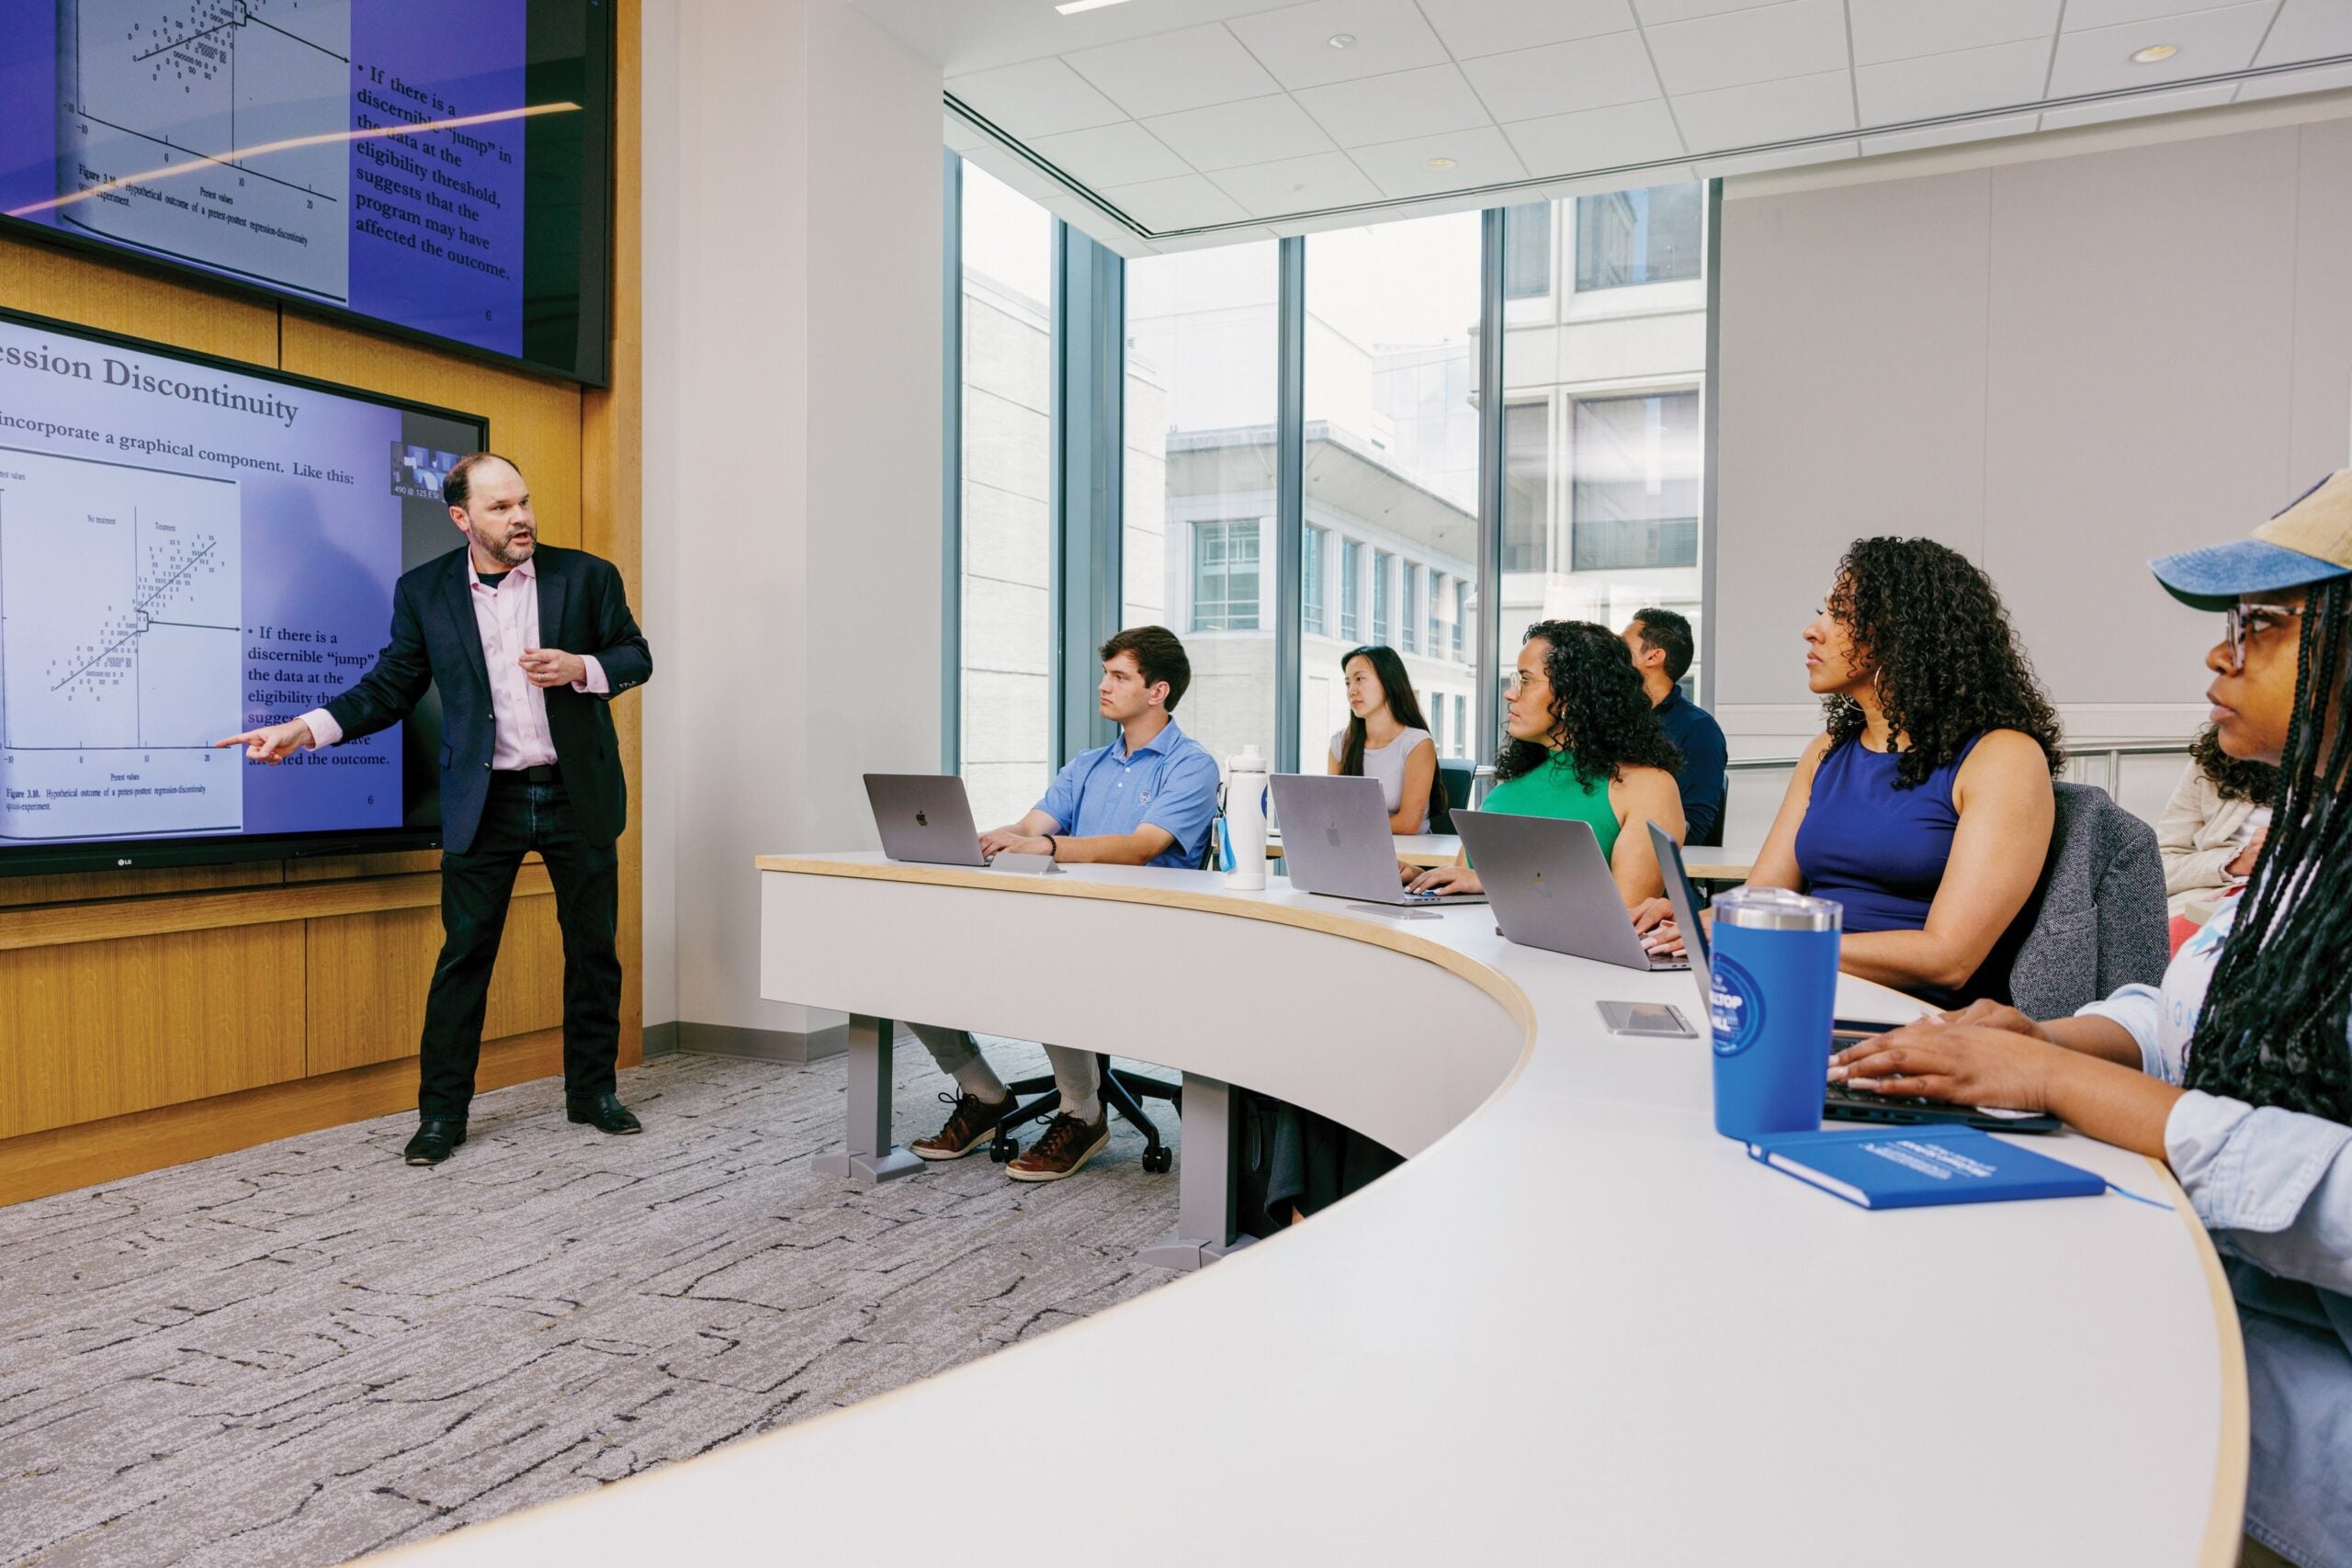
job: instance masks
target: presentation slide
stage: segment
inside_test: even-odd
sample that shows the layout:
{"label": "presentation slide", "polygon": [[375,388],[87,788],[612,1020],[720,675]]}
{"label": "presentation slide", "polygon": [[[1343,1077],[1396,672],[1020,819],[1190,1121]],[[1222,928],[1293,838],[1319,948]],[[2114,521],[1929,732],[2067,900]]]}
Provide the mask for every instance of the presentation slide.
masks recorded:
{"label": "presentation slide", "polygon": [[[523,0],[0,0],[0,213],[492,352],[594,378],[602,367],[576,365],[582,296],[602,283],[581,273],[582,212],[585,18],[555,39],[544,17],[565,8]],[[563,47],[572,50],[572,72],[534,74],[533,64]]]}
{"label": "presentation slide", "polygon": [[434,713],[392,729],[270,768],[211,742],[321,705],[367,671],[389,633],[391,589],[401,571],[461,543],[438,497],[441,477],[484,435],[480,423],[257,375],[0,314],[0,874],[26,846],[342,834],[429,827],[436,821],[437,746]]}

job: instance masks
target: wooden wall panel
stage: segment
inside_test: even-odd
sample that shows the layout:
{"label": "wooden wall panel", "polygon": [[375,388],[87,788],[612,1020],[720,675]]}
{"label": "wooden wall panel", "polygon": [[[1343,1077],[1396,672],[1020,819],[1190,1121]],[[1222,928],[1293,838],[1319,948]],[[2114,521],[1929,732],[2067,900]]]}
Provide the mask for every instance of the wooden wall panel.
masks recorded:
{"label": "wooden wall panel", "polygon": [[0,241],[0,304],[98,329],[144,338],[269,367],[277,364],[278,312],[275,307],[232,298],[45,245],[6,238]]}
{"label": "wooden wall panel", "polygon": [[[442,940],[438,909],[416,908],[309,921],[305,994],[308,1003],[309,1073],[316,1075],[416,1055],[429,977]],[[560,1025],[562,948],[552,897],[542,886],[526,895],[521,888],[512,904],[492,984],[483,1028],[484,1039],[496,1039]]]}
{"label": "wooden wall panel", "polygon": [[302,973],[301,927],[291,922],[0,952],[0,1138],[295,1079],[306,1072],[303,1010],[294,986]]}
{"label": "wooden wall panel", "polygon": [[276,885],[285,881],[285,863],[277,861],[257,861],[225,864],[0,878],[0,908],[6,908]]}

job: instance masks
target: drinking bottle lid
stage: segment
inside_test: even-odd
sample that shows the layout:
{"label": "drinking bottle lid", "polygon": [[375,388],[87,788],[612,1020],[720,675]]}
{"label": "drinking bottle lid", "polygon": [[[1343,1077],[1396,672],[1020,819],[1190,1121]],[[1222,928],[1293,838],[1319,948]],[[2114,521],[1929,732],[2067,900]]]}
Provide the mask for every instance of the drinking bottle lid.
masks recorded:
{"label": "drinking bottle lid", "polygon": [[1265,772],[1267,768],[1266,761],[1257,743],[1250,743],[1238,754],[1228,759],[1227,764],[1228,770]]}
{"label": "drinking bottle lid", "polygon": [[1782,888],[1742,886],[1720,895],[1713,902],[1716,924],[1749,929],[1793,931],[1839,931],[1842,926],[1842,906],[1835,901],[1814,897]]}

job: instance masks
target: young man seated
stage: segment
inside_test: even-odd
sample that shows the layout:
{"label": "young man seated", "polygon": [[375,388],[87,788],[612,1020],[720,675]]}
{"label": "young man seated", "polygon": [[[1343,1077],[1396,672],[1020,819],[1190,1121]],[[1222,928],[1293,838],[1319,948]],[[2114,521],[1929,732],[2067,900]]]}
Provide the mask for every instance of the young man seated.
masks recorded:
{"label": "young man seated", "polygon": [[[1122,728],[1120,740],[1080,755],[1061,771],[1037,806],[1017,823],[981,834],[983,852],[1047,853],[1061,863],[1198,867],[1203,858],[1216,804],[1219,772],[1214,757],[1176,726],[1171,716],[1190,681],[1189,660],[1179,638],[1161,626],[1124,629],[1102,646],[1098,712]],[[1046,1045],[1060,1099],[1059,1111],[1035,1143],[1006,1166],[1016,1181],[1051,1181],[1074,1174],[1106,1145],[1109,1134],[1094,1052]],[[912,1144],[913,1152],[928,1160],[961,1158],[991,1140],[997,1120],[1007,1109],[1008,1090],[965,1031],[915,1023],[913,1031],[957,1085],[952,1113],[938,1134]]]}

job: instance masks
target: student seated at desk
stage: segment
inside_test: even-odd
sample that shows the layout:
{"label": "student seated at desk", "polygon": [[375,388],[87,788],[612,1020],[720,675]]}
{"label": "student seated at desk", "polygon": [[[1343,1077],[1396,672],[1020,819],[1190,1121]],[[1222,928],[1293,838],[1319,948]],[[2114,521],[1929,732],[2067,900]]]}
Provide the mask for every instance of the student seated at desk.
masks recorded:
{"label": "student seated at desk", "polygon": [[[1825,700],[1827,729],[1805,747],[1747,885],[1797,889],[1843,906],[1842,969],[1941,1005],[1984,997],[2005,1000],[2021,913],[2042,874],[2056,816],[2052,775],[2063,761],[2056,718],[2012,632],[2006,609],[1987,575],[1959,553],[1929,539],[1882,537],[1856,541],[1840,562],[1826,605],[1804,630],[1808,687]],[[1635,917],[1646,928],[1668,912],[1652,904]]]}
{"label": "student seated at desk", "polygon": [[1355,649],[1343,657],[1342,667],[1351,720],[1330,739],[1327,772],[1333,775],[1373,776],[1381,781],[1393,834],[1427,834],[1433,807],[1444,804],[1435,742],[1428,728],[1406,668],[1397,654],[1385,645],[1370,645]]}
{"label": "student seated at desk", "polygon": [[[1202,862],[1216,810],[1219,772],[1212,754],[1179,728],[1171,716],[1190,681],[1189,660],[1180,640],[1163,626],[1123,629],[1103,645],[1097,710],[1122,728],[1120,740],[1081,754],[1062,770],[1039,803],[1020,822],[979,835],[983,852],[1048,854],[1059,862],[1194,868]],[[1094,1052],[1046,1045],[1061,1100],[1058,1111],[1034,1145],[1005,1166],[1015,1181],[1048,1181],[1072,1175],[1105,1146],[1109,1134]],[[954,1107],[941,1132],[910,1145],[917,1156],[940,1161],[966,1156],[992,1139],[996,1121],[1007,1108],[1008,1089],[963,1029],[913,1023],[912,1030],[959,1088],[941,1097]],[[1006,984],[1050,984],[1050,955],[1035,975],[1006,976]],[[1086,954],[1063,954],[1062,961],[1087,962]]]}
{"label": "student seated at desk", "polygon": [[[2268,843],[2247,893],[2225,906],[2174,957],[2160,988],[2132,985],[2068,1018],[2041,1023],[1989,1001],[1886,1034],[1833,1057],[1832,1075],[1860,1089],[2055,1113],[2086,1134],[2168,1163],[2223,1258],[2243,1327],[2252,1428],[2244,1562],[2352,1568],[2352,479],[2342,471],[2244,541],[2158,559],[2152,566],[2163,586],[2191,606],[2225,612],[2224,637],[2206,656],[2219,746],[2232,758],[2279,765],[2284,774]],[[1945,1347],[1938,1369],[1966,1376],[1965,1348]]]}
{"label": "student seated at desk", "polygon": [[[1623,642],[1606,627],[1587,622],[1543,621],[1531,626],[1505,690],[1507,739],[1495,763],[1496,783],[1480,805],[1483,811],[1583,820],[1591,827],[1629,908],[1663,898],[1663,877],[1644,824],[1653,821],[1681,840],[1685,822],[1676,775],[1680,758],[1667,738]],[[1464,862],[1424,872],[1400,865],[1400,873],[1415,889],[1483,891],[1478,874]]]}

